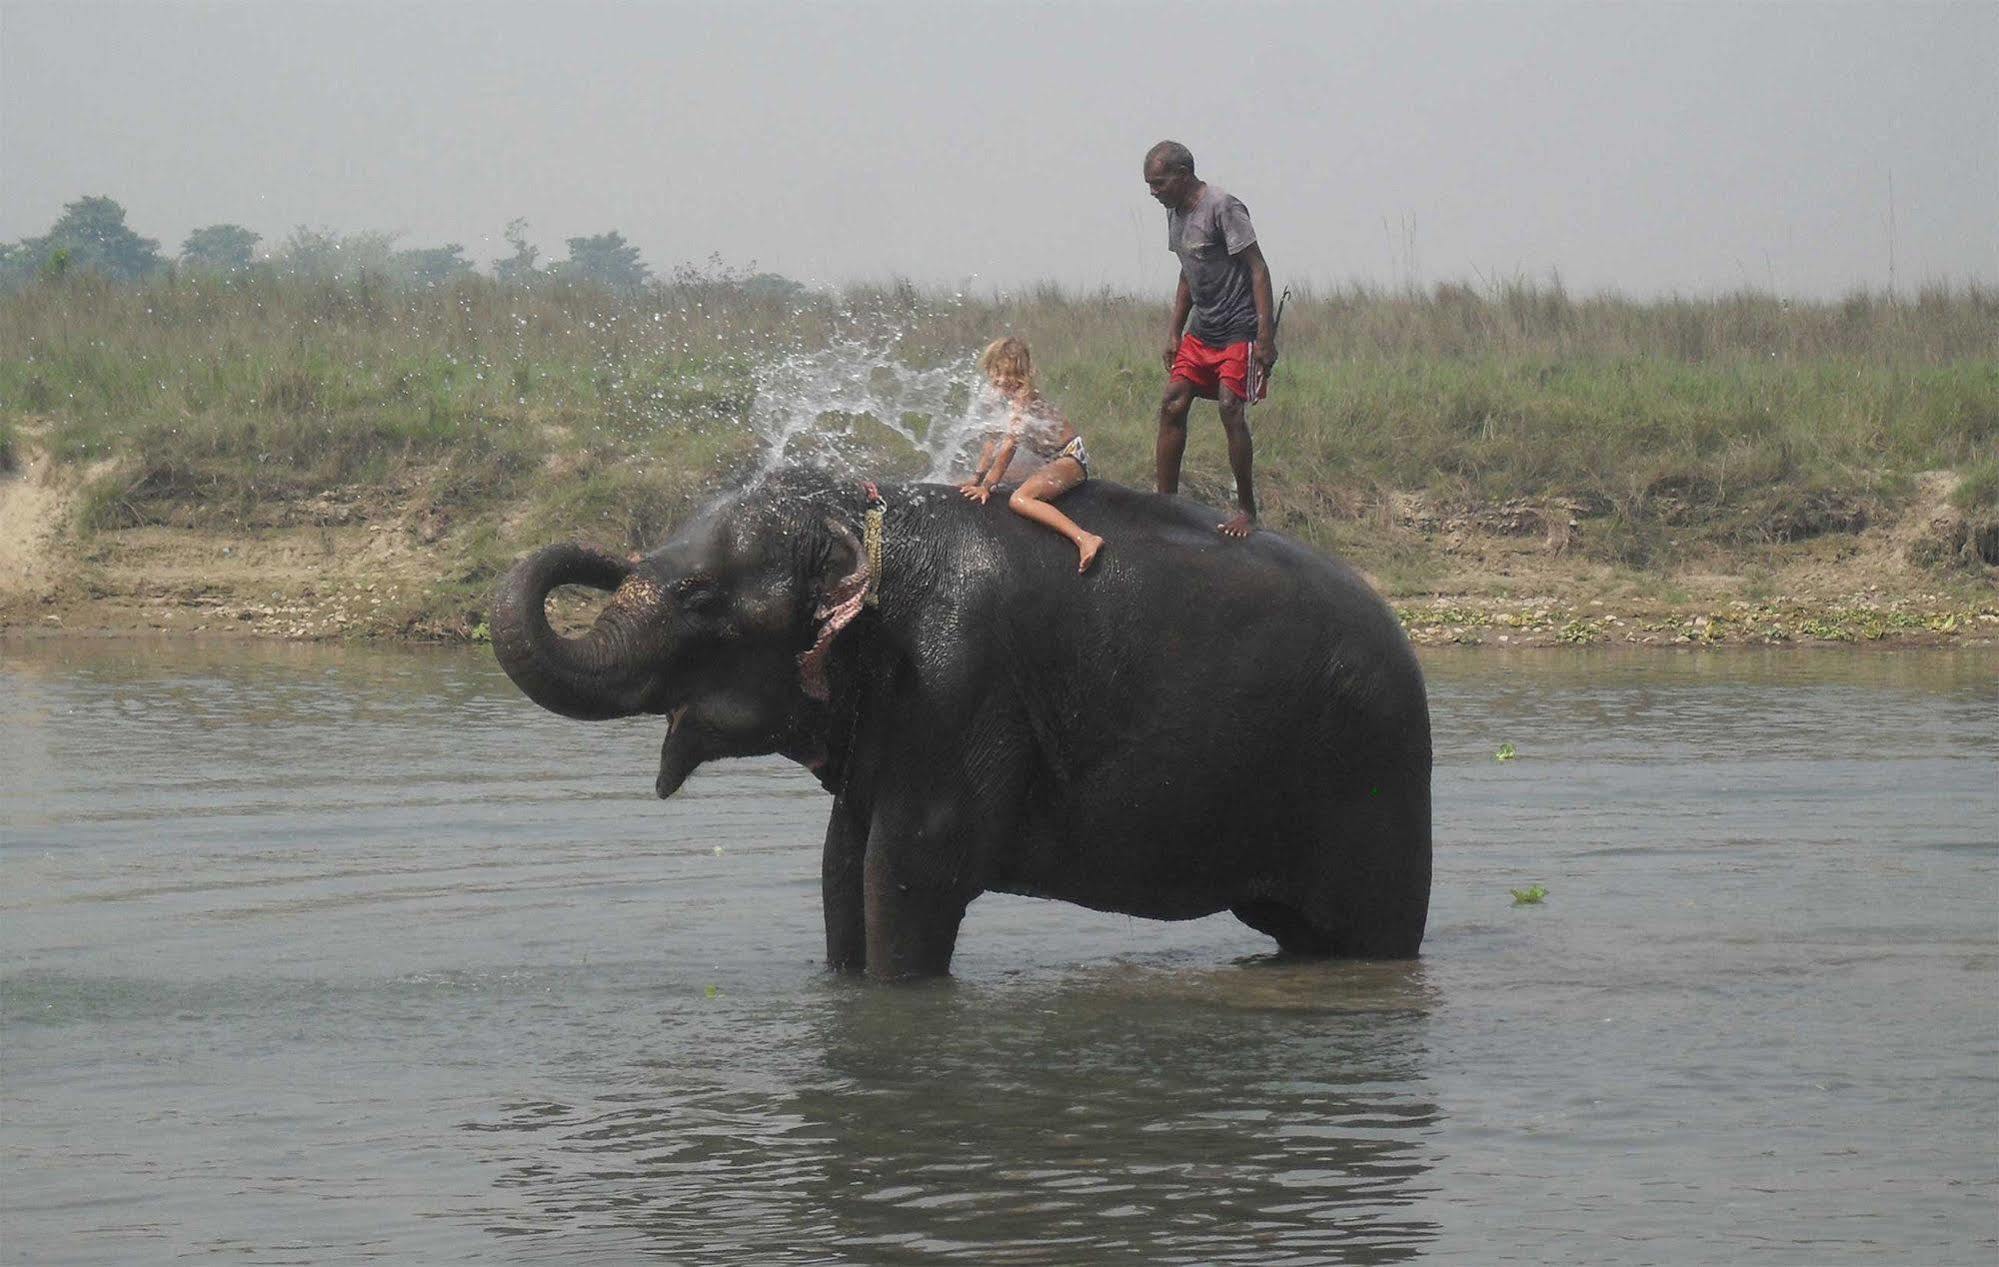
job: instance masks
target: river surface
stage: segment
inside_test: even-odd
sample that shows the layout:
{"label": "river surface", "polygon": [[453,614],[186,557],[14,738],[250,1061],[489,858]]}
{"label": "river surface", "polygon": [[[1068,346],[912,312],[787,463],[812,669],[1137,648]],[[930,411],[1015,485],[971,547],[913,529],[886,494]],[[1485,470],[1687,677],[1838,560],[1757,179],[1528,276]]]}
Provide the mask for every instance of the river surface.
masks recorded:
{"label": "river surface", "polygon": [[[0,644],[0,1256],[10,1263],[473,1261],[593,1263],[1992,1263],[1999,1242],[1999,652],[1427,653],[1436,741],[1436,883],[1424,959],[1408,964],[1288,963],[1229,916],[1168,925],[989,895],[971,908],[950,984],[886,989],[825,974],[817,876],[827,798],[801,771],[774,759],[711,766],[665,805],[651,797],[659,722],[571,723],[530,706],[483,654],[83,641]],[[1539,883],[1546,900],[1517,906],[1508,891]]]}

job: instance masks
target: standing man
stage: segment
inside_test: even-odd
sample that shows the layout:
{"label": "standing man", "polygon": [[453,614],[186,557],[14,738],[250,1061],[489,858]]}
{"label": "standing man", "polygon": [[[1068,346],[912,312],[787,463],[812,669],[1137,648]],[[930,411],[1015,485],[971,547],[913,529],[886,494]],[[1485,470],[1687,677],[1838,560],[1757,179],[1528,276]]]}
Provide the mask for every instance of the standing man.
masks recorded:
{"label": "standing man", "polygon": [[1185,145],[1163,140],[1146,153],[1143,174],[1152,196],[1168,209],[1169,248],[1179,256],[1181,268],[1163,359],[1170,377],[1160,407],[1156,453],[1156,486],[1159,493],[1176,494],[1185,445],[1187,418],[1194,395],[1217,400],[1237,489],[1238,511],[1217,529],[1229,537],[1244,538],[1256,527],[1257,511],[1253,488],[1253,448],[1245,408],[1262,397],[1267,375],[1277,358],[1271,279],[1246,207],[1239,199],[1196,178],[1194,158]]}

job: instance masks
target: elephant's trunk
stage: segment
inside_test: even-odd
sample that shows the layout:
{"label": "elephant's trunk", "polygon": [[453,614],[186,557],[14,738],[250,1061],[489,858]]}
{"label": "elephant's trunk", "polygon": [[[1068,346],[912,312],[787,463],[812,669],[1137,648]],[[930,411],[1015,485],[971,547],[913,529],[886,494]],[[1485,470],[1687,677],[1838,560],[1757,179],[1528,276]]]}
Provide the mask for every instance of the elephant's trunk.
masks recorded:
{"label": "elephant's trunk", "polygon": [[[575,544],[548,547],[514,565],[496,590],[490,624],[495,654],[505,672],[532,700],[554,712],[577,719],[595,720],[627,716],[646,711],[654,673],[662,602],[658,587],[633,578],[631,563]],[[567,583],[619,591],[588,632],[576,638],[564,638],[553,631],[546,616],[546,597],[554,589]]]}

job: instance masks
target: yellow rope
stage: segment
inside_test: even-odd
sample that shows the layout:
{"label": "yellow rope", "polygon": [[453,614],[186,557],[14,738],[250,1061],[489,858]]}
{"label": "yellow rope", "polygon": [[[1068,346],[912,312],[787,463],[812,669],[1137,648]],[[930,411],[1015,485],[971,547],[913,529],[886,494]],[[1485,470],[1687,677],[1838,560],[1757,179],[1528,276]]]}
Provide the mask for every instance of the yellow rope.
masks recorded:
{"label": "yellow rope", "polygon": [[864,514],[864,542],[869,569],[869,573],[864,602],[866,606],[877,607],[879,603],[878,587],[882,562],[884,508],[871,506]]}

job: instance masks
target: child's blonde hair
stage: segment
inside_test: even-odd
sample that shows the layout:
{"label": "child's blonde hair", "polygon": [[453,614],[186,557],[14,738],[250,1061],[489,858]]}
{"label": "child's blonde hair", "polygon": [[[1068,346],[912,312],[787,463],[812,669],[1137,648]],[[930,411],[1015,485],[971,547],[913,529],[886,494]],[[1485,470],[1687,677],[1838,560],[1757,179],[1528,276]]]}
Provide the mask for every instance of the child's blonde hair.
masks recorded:
{"label": "child's blonde hair", "polygon": [[990,342],[978,357],[978,367],[999,390],[1009,395],[1034,393],[1033,371],[1029,349],[1025,341],[1015,336],[1006,336]]}

